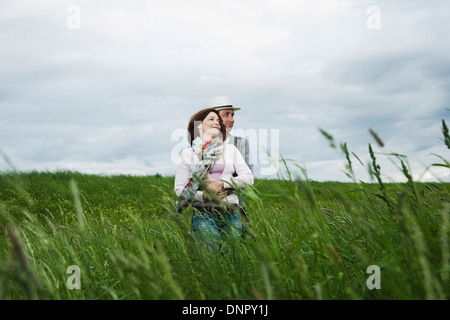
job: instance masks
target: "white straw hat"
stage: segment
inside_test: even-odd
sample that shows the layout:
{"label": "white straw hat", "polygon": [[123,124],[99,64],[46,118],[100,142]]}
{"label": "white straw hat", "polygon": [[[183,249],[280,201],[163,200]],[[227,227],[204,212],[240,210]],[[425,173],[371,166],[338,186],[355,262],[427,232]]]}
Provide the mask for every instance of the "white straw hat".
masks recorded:
{"label": "white straw hat", "polygon": [[208,107],[210,108],[214,108],[218,111],[228,109],[236,110],[240,110],[242,108],[233,107],[233,106],[230,100],[227,96],[219,96],[221,97],[216,97],[211,99],[208,103]]}

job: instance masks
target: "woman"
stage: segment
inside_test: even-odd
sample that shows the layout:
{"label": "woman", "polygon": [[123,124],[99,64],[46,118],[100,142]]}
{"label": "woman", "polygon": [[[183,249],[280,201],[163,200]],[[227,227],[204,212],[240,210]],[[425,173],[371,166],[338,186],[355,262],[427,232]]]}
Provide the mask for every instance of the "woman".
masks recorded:
{"label": "woman", "polygon": [[226,128],[216,109],[208,108],[200,111],[191,117],[188,126],[188,137],[191,147],[182,152],[180,162],[177,166],[175,180],[175,193],[179,197],[178,206],[183,208],[189,205],[195,208],[192,219],[192,227],[197,240],[203,240],[211,248],[220,249],[221,240],[240,238],[243,227],[239,213],[239,200],[233,189],[246,187],[254,182],[252,173],[240,153],[234,145],[223,143],[222,137],[226,136]]}

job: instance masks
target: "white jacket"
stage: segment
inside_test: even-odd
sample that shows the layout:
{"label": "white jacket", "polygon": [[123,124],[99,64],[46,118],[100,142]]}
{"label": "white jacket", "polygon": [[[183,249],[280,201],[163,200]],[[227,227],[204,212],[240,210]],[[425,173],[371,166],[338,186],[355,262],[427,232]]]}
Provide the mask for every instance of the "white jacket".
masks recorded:
{"label": "white jacket", "polygon": [[[231,144],[224,144],[224,151],[222,157],[224,157],[225,166],[220,178],[220,180],[224,182],[224,188],[231,188],[235,187],[240,188],[244,188],[249,185],[253,185],[254,179],[251,171],[245,162],[241,154],[235,146]],[[191,147],[187,149],[183,150],[179,164],[177,165],[175,179],[175,192],[177,196],[180,196],[186,184],[191,172],[199,161]],[[227,195],[225,202],[238,205],[239,201],[238,196],[234,193]],[[197,191],[193,201],[197,202],[203,202],[203,191]],[[237,177],[233,177],[236,173]],[[209,174],[208,176],[211,181]]]}

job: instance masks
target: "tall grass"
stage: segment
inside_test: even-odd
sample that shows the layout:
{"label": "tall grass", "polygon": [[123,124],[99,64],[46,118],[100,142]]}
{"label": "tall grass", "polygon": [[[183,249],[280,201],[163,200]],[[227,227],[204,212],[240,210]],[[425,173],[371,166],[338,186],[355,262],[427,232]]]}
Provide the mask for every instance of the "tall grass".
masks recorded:
{"label": "tall grass", "polygon": [[[230,243],[231,249],[221,254],[201,251],[190,229],[190,211],[178,215],[174,207],[173,177],[150,176],[146,177],[85,175],[73,172],[37,172],[19,173],[14,170],[0,174],[0,299],[448,299],[450,185],[446,183],[419,183],[414,181],[405,157],[396,158],[407,183],[385,183],[382,179],[381,166],[371,145],[369,151],[372,161],[368,167],[376,181],[369,183],[358,180],[353,171],[352,156],[360,162],[359,158],[350,152],[346,144],[341,144],[341,150],[347,161],[346,172],[353,182],[348,183],[311,181],[303,167],[283,158],[285,171],[277,180],[256,180],[255,186],[244,191],[250,223],[247,227],[253,236],[246,236],[238,243]],[[366,269],[372,265],[380,266],[381,273],[381,289],[370,290],[366,283],[369,276]],[[68,289],[68,267],[73,265],[80,267],[81,289]],[[333,137],[327,133],[326,137],[337,147]]]}

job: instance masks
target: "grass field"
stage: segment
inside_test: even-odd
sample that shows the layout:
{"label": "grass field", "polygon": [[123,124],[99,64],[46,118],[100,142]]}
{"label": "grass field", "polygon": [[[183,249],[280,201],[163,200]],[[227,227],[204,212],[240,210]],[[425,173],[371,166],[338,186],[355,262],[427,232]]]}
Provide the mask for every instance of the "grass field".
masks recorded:
{"label": "grass field", "polygon": [[[408,184],[385,184],[386,194],[390,196],[391,205],[381,198],[378,184],[367,184],[270,180],[257,180],[254,188],[247,194],[248,210],[253,238],[248,236],[239,244],[234,244],[235,250],[223,255],[200,255],[190,229],[190,214],[177,215],[173,207],[172,177],[95,176],[69,172],[47,173],[0,174],[1,227],[0,248],[0,298],[5,299],[338,299],[445,299],[449,297],[448,277],[449,273],[449,183],[415,183],[415,194]],[[369,265],[380,266],[381,289],[368,290],[366,282],[371,274],[366,272]],[[72,273],[66,272],[71,264],[80,267],[81,289],[68,289],[67,282]]]}
{"label": "grass field", "polygon": [[[316,182],[287,174],[276,180],[256,180],[254,187],[245,191],[251,236],[247,234],[240,243],[233,243],[223,255],[200,251],[190,229],[191,212],[177,214],[174,206],[173,177],[151,176],[109,176],[89,175],[72,172],[19,172],[11,171],[0,173],[0,299],[296,299],[446,299],[450,298],[449,273],[449,239],[450,183],[420,183],[412,181],[406,162],[400,161],[407,183],[383,183],[376,157],[371,152],[373,183],[365,183],[355,179],[352,183]],[[354,178],[350,160],[346,169],[350,178]],[[80,278],[78,282],[71,265],[78,268]],[[345,145],[341,145],[344,154],[349,155]],[[378,266],[379,272],[371,270],[370,266]]]}

